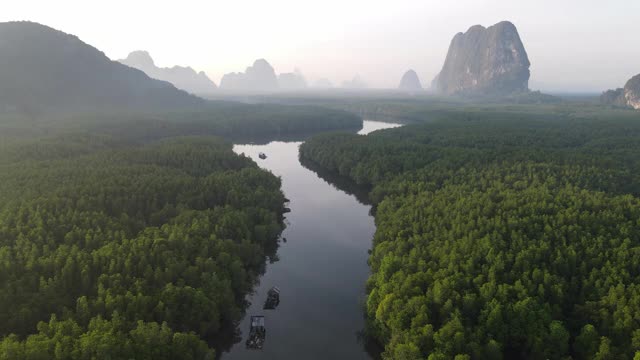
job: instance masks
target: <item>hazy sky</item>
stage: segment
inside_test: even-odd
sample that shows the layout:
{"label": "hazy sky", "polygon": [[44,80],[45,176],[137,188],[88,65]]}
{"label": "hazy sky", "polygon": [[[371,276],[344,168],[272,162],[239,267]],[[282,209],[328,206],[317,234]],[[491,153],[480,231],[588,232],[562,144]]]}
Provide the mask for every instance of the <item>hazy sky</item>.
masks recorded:
{"label": "hazy sky", "polygon": [[131,50],[148,50],[160,66],[187,65],[206,72],[217,84],[224,73],[243,70],[257,58],[266,58],[278,72],[291,72],[297,66],[311,80],[325,77],[337,84],[359,73],[371,87],[395,87],[404,71],[412,67],[417,71],[424,85],[428,85],[442,66],[450,40],[457,32],[465,31],[473,24],[490,25],[502,20],[510,20],[517,26],[532,64],[531,89],[598,91],[607,88],[622,86],[627,79],[640,72],[640,0],[458,0],[454,1],[408,0],[381,1],[375,0],[183,0],[179,1],[115,0],[102,1],[80,0],[2,0],[0,21],[21,20],[36,21],[75,35],[106,53],[112,59],[124,58]]}

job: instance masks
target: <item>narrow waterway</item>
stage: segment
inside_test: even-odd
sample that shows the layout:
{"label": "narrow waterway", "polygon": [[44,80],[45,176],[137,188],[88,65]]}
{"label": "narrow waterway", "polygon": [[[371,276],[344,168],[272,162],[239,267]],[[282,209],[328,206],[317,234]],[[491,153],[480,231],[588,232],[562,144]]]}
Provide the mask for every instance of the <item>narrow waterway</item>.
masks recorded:
{"label": "narrow waterway", "polygon": [[[291,212],[286,215],[287,227],[282,236],[286,241],[282,241],[278,250],[278,261],[267,265],[267,269],[255,291],[248,300],[251,304],[240,326],[242,340],[234,345],[229,352],[223,354],[222,359],[296,359],[370,359],[361,336],[364,325],[363,309],[365,298],[365,283],[369,273],[367,264],[368,252],[375,229],[374,220],[369,213],[371,207],[358,201],[356,197],[348,194],[322,179],[314,172],[302,166],[298,157],[298,148],[302,142],[272,142],[265,145],[234,145],[234,151],[251,157],[262,167],[281,177],[283,190],[290,203]],[[265,344],[263,350],[247,350],[245,346],[251,315],[264,315],[267,329]],[[281,302],[276,310],[262,310],[268,291],[273,285],[281,288]],[[392,123],[365,121],[360,134],[366,134],[372,131],[399,126]],[[258,156],[261,152],[267,154],[267,159],[261,160]]]}

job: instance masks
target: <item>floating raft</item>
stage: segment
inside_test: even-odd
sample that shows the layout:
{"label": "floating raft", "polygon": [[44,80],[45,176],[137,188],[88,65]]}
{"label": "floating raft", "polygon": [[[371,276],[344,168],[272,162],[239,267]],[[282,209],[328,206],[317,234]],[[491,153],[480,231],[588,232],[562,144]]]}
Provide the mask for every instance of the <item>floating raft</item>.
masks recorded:
{"label": "floating raft", "polygon": [[249,337],[246,342],[247,349],[262,350],[266,336],[265,320],[264,316],[251,316],[251,324],[250,328]]}
{"label": "floating raft", "polygon": [[263,307],[263,309],[268,310],[273,310],[279,305],[280,299],[280,290],[279,288],[274,286],[268,291],[267,298]]}

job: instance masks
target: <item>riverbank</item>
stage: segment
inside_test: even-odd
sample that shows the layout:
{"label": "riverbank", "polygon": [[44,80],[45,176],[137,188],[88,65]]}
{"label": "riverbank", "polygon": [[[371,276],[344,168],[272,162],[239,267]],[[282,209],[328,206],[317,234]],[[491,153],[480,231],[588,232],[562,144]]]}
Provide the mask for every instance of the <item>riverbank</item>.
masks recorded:
{"label": "riverbank", "polygon": [[[237,342],[226,352],[222,354],[222,359],[321,359],[332,358],[371,359],[365,348],[362,335],[365,325],[363,314],[366,281],[369,275],[367,260],[375,227],[373,219],[369,214],[370,206],[361,202],[354,196],[338,188],[302,165],[298,157],[298,149],[302,142],[273,142],[261,145],[234,145],[234,152],[252,157],[262,168],[271,171],[282,179],[282,190],[290,201],[291,213],[286,214],[287,227],[281,236],[288,241],[281,241],[277,256],[268,266],[253,294],[247,298],[250,303],[243,321],[239,324],[241,341]],[[249,329],[249,319],[250,315],[265,315],[267,334],[263,351],[248,351],[243,344]],[[276,310],[262,310],[267,291],[273,286],[281,288],[281,303]],[[398,126],[397,124],[366,121],[360,133],[365,134],[375,130]],[[257,156],[262,152],[268,156],[263,161]]]}

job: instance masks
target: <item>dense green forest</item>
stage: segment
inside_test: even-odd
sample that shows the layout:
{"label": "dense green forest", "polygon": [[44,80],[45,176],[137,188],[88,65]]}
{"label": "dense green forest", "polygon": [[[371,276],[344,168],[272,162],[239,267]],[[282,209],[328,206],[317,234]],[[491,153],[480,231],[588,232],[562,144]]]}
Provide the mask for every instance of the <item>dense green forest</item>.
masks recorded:
{"label": "dense green forest", "polygon": [[377,229],[370,261],[372,274],[367,285],[368,297],[366,307],[371,335],[385,346],[385,359],[640,359],[640,167],[640,118],[633,112],[595,112],[581,118],[574,112],[543,111],[536,116],[534,110],[509,116],[503,110],[500,117],[490,112],[467,112],[457,117],[359,136],[350,134],[327,134],[314,137],[300,147],[300,158],[371,188],[370,200],[374,203]]}
{"label": "dense green forest", "polygon": [[207,102],[206,106],[195,108],[191,111],[180,111],[152,113],[130,112],[113,112],[54,114],[32,118],[16,113],[0,113],[0,143],[18,138],[49,137],[56,134],[76,133],[80,132],[106,134],[125,141],[148,141],[167,137],[193,135],[214,135],[240,141],[252,141],[266,138],[273,139],[312,134],[321,131],[362,129],[362,119],[358,116],[343,110],[323,108],[311,105],[287,106],[272,104],[247,104],[219,101]]}
{"label": "dense green forest", "polygon": [[211,345],[226,337],[244,310],[246,294],[250,292],[267,258],[275,258],[285,201],[278,178],[259,169],[251,159],[232,153],[231,144],[209,135],[241,140],[295,136],[321,131],[362,128],[362,119],[348,112],[307,106],[255,105],[226,102],[212,102],[191,111],[153,113],[121,112],[52,114],[35,116],[6,112],[0,116],[0,309],[0,359],[139,358],[193,359],[214,358]]}
{"label": "dense green forest", "polygon": [[217,338],[223,325],[237,321],[244,309],[244,296],[250,291],[268,256],[273,256],[282,227],[284,199],[278,178],[261,169],[250,159],[232,152],[230,143],[211,137],[182,137],[141,145],[104,135],[79,134],[5,144],[0,155],[0,337],[0,359],[90,359],[121,358],[154,359],[194,359],[213,358],[214,353],[206,341]]}

